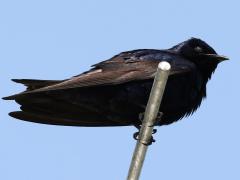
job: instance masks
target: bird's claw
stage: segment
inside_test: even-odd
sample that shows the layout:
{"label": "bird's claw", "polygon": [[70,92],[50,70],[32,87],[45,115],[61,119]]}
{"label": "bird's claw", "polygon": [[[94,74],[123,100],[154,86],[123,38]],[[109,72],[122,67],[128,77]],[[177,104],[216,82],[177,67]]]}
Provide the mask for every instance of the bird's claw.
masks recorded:
{"label": "bird's claw", "polygon": [[143,144],[149,146],[156,142],[156,141],[153,137],[152,135],[151,138],[149,142]]}
{"label": "bird's claw", "polygon": [[157,133],[157,129],[153,129],[153,130],[152,134],[156,134]]}
{"label": "bird's claw", "polygon": [[[135,133],[134,132],[133,138],[138,141],[139,140],[139,136],[141,127],[141,125],[135,125],[135,126],[139,131]],[[145,145],[150,145],[154,143],[155,142],[156,142],[154,138],[153,137],[152,135],[151,138],[149,141],[150,142],[141,142]],[[162,116],[163,116],[163,113],[161,112],[159,112],[157,117],[156,119],[156,123],[154,124],[159,124]],[[142,122],[144,118],[144,113],[140,113],[139,116],[139,120]],[[157,129],[153,129],[152,134],[156,134],[157,133]],[[155,126],[153,125],[151,126],[149,127],[151,127]]]}
{"label": "bird's claw", "polygon": [[133,134],[133,138],[136,140],[139,140],[139,132],[137,132]]}
{"label": "bird's claw", "polygon": [[[142,142],[143,144],[148,146],[151,145],[157,141],[152,137],[154,136],[151,136],[151,140],[150,138],[149,142]],[[138,141],[139,140],[139,136],[140,132],[136,132],[135,134],[134,132],[133,138]],[[157,129],[153,129],[153,130],[152,134],[156,134],[157,133]]]}

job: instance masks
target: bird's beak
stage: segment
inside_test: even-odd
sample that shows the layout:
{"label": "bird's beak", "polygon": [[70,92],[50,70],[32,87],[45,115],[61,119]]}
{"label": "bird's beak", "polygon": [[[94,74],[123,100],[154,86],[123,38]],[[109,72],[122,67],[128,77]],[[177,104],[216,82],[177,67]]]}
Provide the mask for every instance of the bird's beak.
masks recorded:
{"label": "bird's beak", "polygon": [[207,57],[215,59],[219,61],[220,62],[225,61],[230,59],[228,57],[215,54],[204,54],[204,56],[208,56]]}

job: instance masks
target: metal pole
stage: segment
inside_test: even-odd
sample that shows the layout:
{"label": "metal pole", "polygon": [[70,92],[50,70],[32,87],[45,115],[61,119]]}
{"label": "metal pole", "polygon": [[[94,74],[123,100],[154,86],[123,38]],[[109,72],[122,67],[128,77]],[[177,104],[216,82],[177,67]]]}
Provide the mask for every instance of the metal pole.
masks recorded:
{"label": "metal pole", "polygon": [[159,110],[163,95],[170,71],[171,67],[169,63],[167,62],[162,62],[160,63],[159,63],[156,75],[154,81],[149,100],[146,109],[143,122],[141,128],[138,141],[134,152],[127,180],[138,180],[142,169],[146,154],[148,147],[147,143],[149,143],[151,139],[154,126]]}

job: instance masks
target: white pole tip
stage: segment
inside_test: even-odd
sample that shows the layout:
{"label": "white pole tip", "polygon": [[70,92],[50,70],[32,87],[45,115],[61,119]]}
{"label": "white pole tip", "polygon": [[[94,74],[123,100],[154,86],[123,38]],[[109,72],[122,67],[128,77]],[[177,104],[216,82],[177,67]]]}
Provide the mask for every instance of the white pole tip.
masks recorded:
{"label": "white pole tip", "polygon": [[165,61],[161,62],[160,62],[158,66],[158,68],[162,69],[160,70],[168,71],[172,68],[171,67],[170,63],[169,63]]}

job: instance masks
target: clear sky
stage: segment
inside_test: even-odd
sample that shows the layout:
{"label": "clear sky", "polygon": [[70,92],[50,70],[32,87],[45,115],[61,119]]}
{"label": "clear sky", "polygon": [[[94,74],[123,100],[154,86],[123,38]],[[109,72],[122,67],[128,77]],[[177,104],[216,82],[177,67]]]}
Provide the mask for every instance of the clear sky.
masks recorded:
{"label": "clear sky", "polygon": [[[155,0],[123,0],[119,1],[107,0],[88,0],[84,1],[70,0],[66,1],[58,0],[37,0],[33,1],[1,0],[0,5],[0,71],[1,97],[24,90],[22,86],[12,83],[10,78],[62,79],[67,78],[85,71],[93,64],[106,59],[122,51],[140,48],[167,48],[191,37],[202,38],[215,48],[218,53],[229,56],[231,61],[220,64],[211,81],[208,85],[208,98],[203,103],[200,109],[192,116],[170,126],[160,127],[155,137],[157,141],[149,150],[142,175],[142,180],[153,179],[173,180],[177,179],[192,180],[213,179],[224,180],[228,179],[235,180],[240,180],[240,149],[239,140],[240,136],[239,99],[240,88],[239,81],[239,44],[240,38],[239,11],[240,3],[236,0],[221,1],[217,0],[203,0],[199,1],[185,0],[169,0],[165,1]],[[57,127],[18,121],[7,116],[8,112],[17,110],[18,106],[13,102],[0,101],[0,179],[5,180],[97,180],[125,180],[135,143],[131,136],[136,130],[132,127],[96,128]]]}

